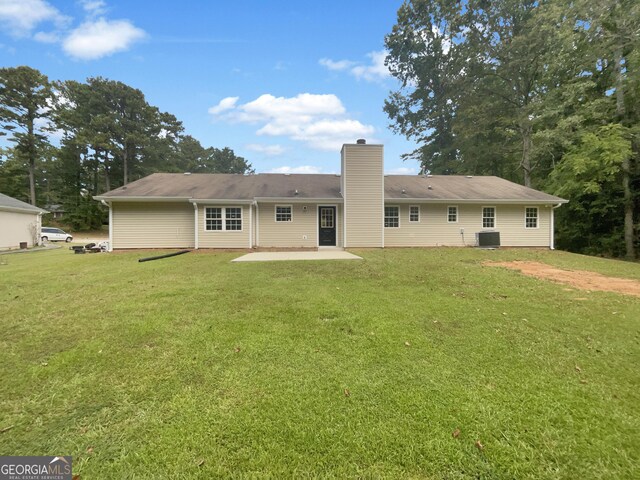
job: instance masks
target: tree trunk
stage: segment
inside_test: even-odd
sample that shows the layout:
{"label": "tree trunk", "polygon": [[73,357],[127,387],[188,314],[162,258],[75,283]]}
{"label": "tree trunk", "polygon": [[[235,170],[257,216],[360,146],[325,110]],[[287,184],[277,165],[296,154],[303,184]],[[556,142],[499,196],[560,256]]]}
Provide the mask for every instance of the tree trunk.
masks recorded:
{"label": "tree trunk", "polygon": [[106,150],[102,153],[104,154],[103,159],[104,159],[103,166],[104,164],[105,184],[106,192],[110,191],[111,189],[110,175],[109,154],[107,150]]}
{"label": "tree trunk", "polygon": [[524,174],[524,185],[527,187],[531,187],[531,171],[532,169],[531,164],[532,134],[532,127],[529,119],[523,119],[520,124],[520,128],[522,139],[522,155],[520,165]]}
{"label": "tree trunk", "polygon": [[126,142],[125,142],[123,150],[123,185],[126,185],[128,182],[128,153],[127,146]]}
{"label": "tree trunk", "polygon": [[29,111],[27,122],[28,134],[28,160],[29,164],[28,166],[30,189],[30,204],[36,206],[35,178],[35,170],[36,152],[34,136],[34,124],[35,112]]}
{"label": "tree trunk", "polygon": [[[634,227],[633,210],[634,202],[630,184],[631,170],[631,159],[627,158],[623,160],[621,167],[622,171],[622,182],[624,201],[624,227],[625,257],[628,259],[635,259],[634,236]],[[616,93],[616,113],[619,121],[623,126],[626,114],[625,105],[624,86],[623,61],[624,61],[622,47],[619,47],[615,53]]]}

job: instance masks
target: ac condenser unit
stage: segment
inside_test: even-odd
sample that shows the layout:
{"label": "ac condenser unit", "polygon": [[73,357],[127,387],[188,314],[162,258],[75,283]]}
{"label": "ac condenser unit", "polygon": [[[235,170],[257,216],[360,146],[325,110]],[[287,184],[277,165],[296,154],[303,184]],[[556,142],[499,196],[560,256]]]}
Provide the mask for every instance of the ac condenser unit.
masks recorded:
{"label": "ac condenser unit", "polygon": [[486,232],[476,232],[476,246],[482,248],[495,248],[500,247],[500,233],[496,231]]}

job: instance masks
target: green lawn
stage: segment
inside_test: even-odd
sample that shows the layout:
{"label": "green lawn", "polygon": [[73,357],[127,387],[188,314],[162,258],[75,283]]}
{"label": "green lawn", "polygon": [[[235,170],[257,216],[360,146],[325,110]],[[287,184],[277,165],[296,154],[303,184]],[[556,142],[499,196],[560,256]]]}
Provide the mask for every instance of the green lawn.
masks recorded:
{"label": "green lawn", "polygon": [[85,478],[353,477],[364,478],[516,478],[520,479],[637,478],[640,460],[640,298],[611,293],[580,291],[501,268],[483,266],[482,261],[522,259],[640,279],[640,265],[555,252],[518,250],[426,249],[353,251],[364,261],[320,262],[229,263],[236,253],[194,253],[147,263],[135,261],[148,253],[74,255],[66,249],[0,256],[0,431],[0,455],[74,455],[74,472]]}

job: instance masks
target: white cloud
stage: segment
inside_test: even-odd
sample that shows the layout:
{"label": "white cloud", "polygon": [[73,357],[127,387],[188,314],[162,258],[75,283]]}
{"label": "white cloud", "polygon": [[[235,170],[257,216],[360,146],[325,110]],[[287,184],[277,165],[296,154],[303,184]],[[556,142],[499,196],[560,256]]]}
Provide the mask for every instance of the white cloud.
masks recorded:
{"label": "white cloud", "polygon": [[63,41],[63,48],[66,53],[77,59],[90,60],[101,58],[117,52],[126,50],[135,42],[145,37],[146,33],[127,20],[106,20],[102,18],[94,21],[88,21],[82,24],[70,33],[68,37]]}
{"label": "white cloud", "polygon": [[223,112],[234,108],[239,98],[240,97],[227,97],[222,100],[215,106],[208,109],[209,114],[217,115]]}
{"label": "white cloud", "polygon": [[371,137],[375,130],[373,126],[368,125],[364,125],[359,121],[347,119],[342,120],[336,119],[331,120],[321,120],[310,124],[301,128],[297,128],[292,136],[293,139],[305,142],[314,149],[335,151],[340,150],[343,143],[353,143],[355,139],[362,138]]}
{"label": "white cloud", "polygon": [[372,136],[375,130],[373,126],[363,124],[359,121],[348,118],[346,110],[339,98],[332,94],[317,94],[303,93],[293,97],[276,97],[269,94],[265,94],[250,102],[238,106],[236,97],[228,97],[208,111],[218,118],[233,123],[241,123],[261,125],[256,132],[257,135],[286,137],[302,142],[315,149],[336,151],[344,142],[352,142],[357,138]]}
{"label": "white cloud", "polygon": [[57,43],[60,39],[60,35],[56,32],[37,32],[33,37],[33,39],[39,42],[44,43]]}
{"label": "white cloud", "polygon": [[248,144],[244,146],[247,149],[254,152],[261,153],[267,156],[278,156],[282,154],[286,151],[286,148],[280,145],[274,144],[276,145],[254,144]]}
{"label": "white cloud", "polygon": [[83,8],[88,15],[93,17],[105,14],[107,10],[106,3],[102,0],[81,0],[80,2]]}
{"label": "white cloud", "polygon": [[387,55],[387,51],[383,50],[369,53],[367,55],[371,60],[370,64],[357,66],[351,69],[351,74],[355,76],[358,79],[363,79],[371,82],[383,80],[390,76],[390,73],[385,64],[385,59]]}
{"label": "white cloud", "polygon": [[267,172],[268,173],[303,174],[316,174],[321,173],[321,168],[316,166],[308,165],[293,167],[287,166],[283,166],[275,168]]}
{"label": "white cloud", "polygon": [[344,60],[336,61],[325,58],[319,60],[319,64],[332,71],[346,71],[357,79],[372,82],[379,82],[384,80],[390,76],[390,73],[384,62],[387,55],[386,50],[369,52],[366,56],[370,59],[369,63],[357,62],[349,60]]}
{"label": "white cloud", "polygon": [[38,25],[44,22],[52,22],[58,26],[64,26],[70,19],[63,15],[54,7],[44,0],[0,0],[0,25],[10,33],[13,37],[22,37],[29,36],[34,28]]}
{"label": "white cloud", "polygon": [[356,65],[356,63],[348,60],[334,61],[330,59],[326,58],[319,59],[319,64],[325,67],[330,70],[335,71],[341,71],[346,70]]}

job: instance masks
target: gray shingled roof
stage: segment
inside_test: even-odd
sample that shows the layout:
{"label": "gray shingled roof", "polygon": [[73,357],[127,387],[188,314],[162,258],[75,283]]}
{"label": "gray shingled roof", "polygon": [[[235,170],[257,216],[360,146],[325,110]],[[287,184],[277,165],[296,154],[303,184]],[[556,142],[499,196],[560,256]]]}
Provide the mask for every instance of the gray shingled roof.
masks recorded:
{"label": "gray shingled roof", "polygon": [[493,176],[468,176],[446,175],[418,176],[398,176],[390,175],[385,177],[385,199],[426,199],[436,201],[505,201],[565,203],[564,199]]}
{"label": "gray shingled roof", "polygon": [[9,196],[0,193],[0,210],[17,211],[22,211],[32,213],[48,213],[47,211],[29,204],[21,201]]}
{"label": "gray shingled roof", "polygon": [[[176,174],[156,173],[96,197],[97,199],[156,198],[231,200],[252,200],[256,198],[340,199],[340,177],[336,175],[306,174],[269,174],[247,175],[221,174]],[[562,203],[566,200],[493,176],[421,176],[391,175],[384,178],[386,200],[418,199],[426,201],[503,201],[548,203]]]}
{"label": "gray shingled roof", "polygon": [[265,197],[282,198],[290,197],[295,198],[341,198],[339,177],[335,175],[305,174],[268,174],[250,175],[228,174],[176,174],[156,173],[104,194],[98,197],[108,199],[130,197],[172,197],[177,198],[251,200],[255,198]]}

